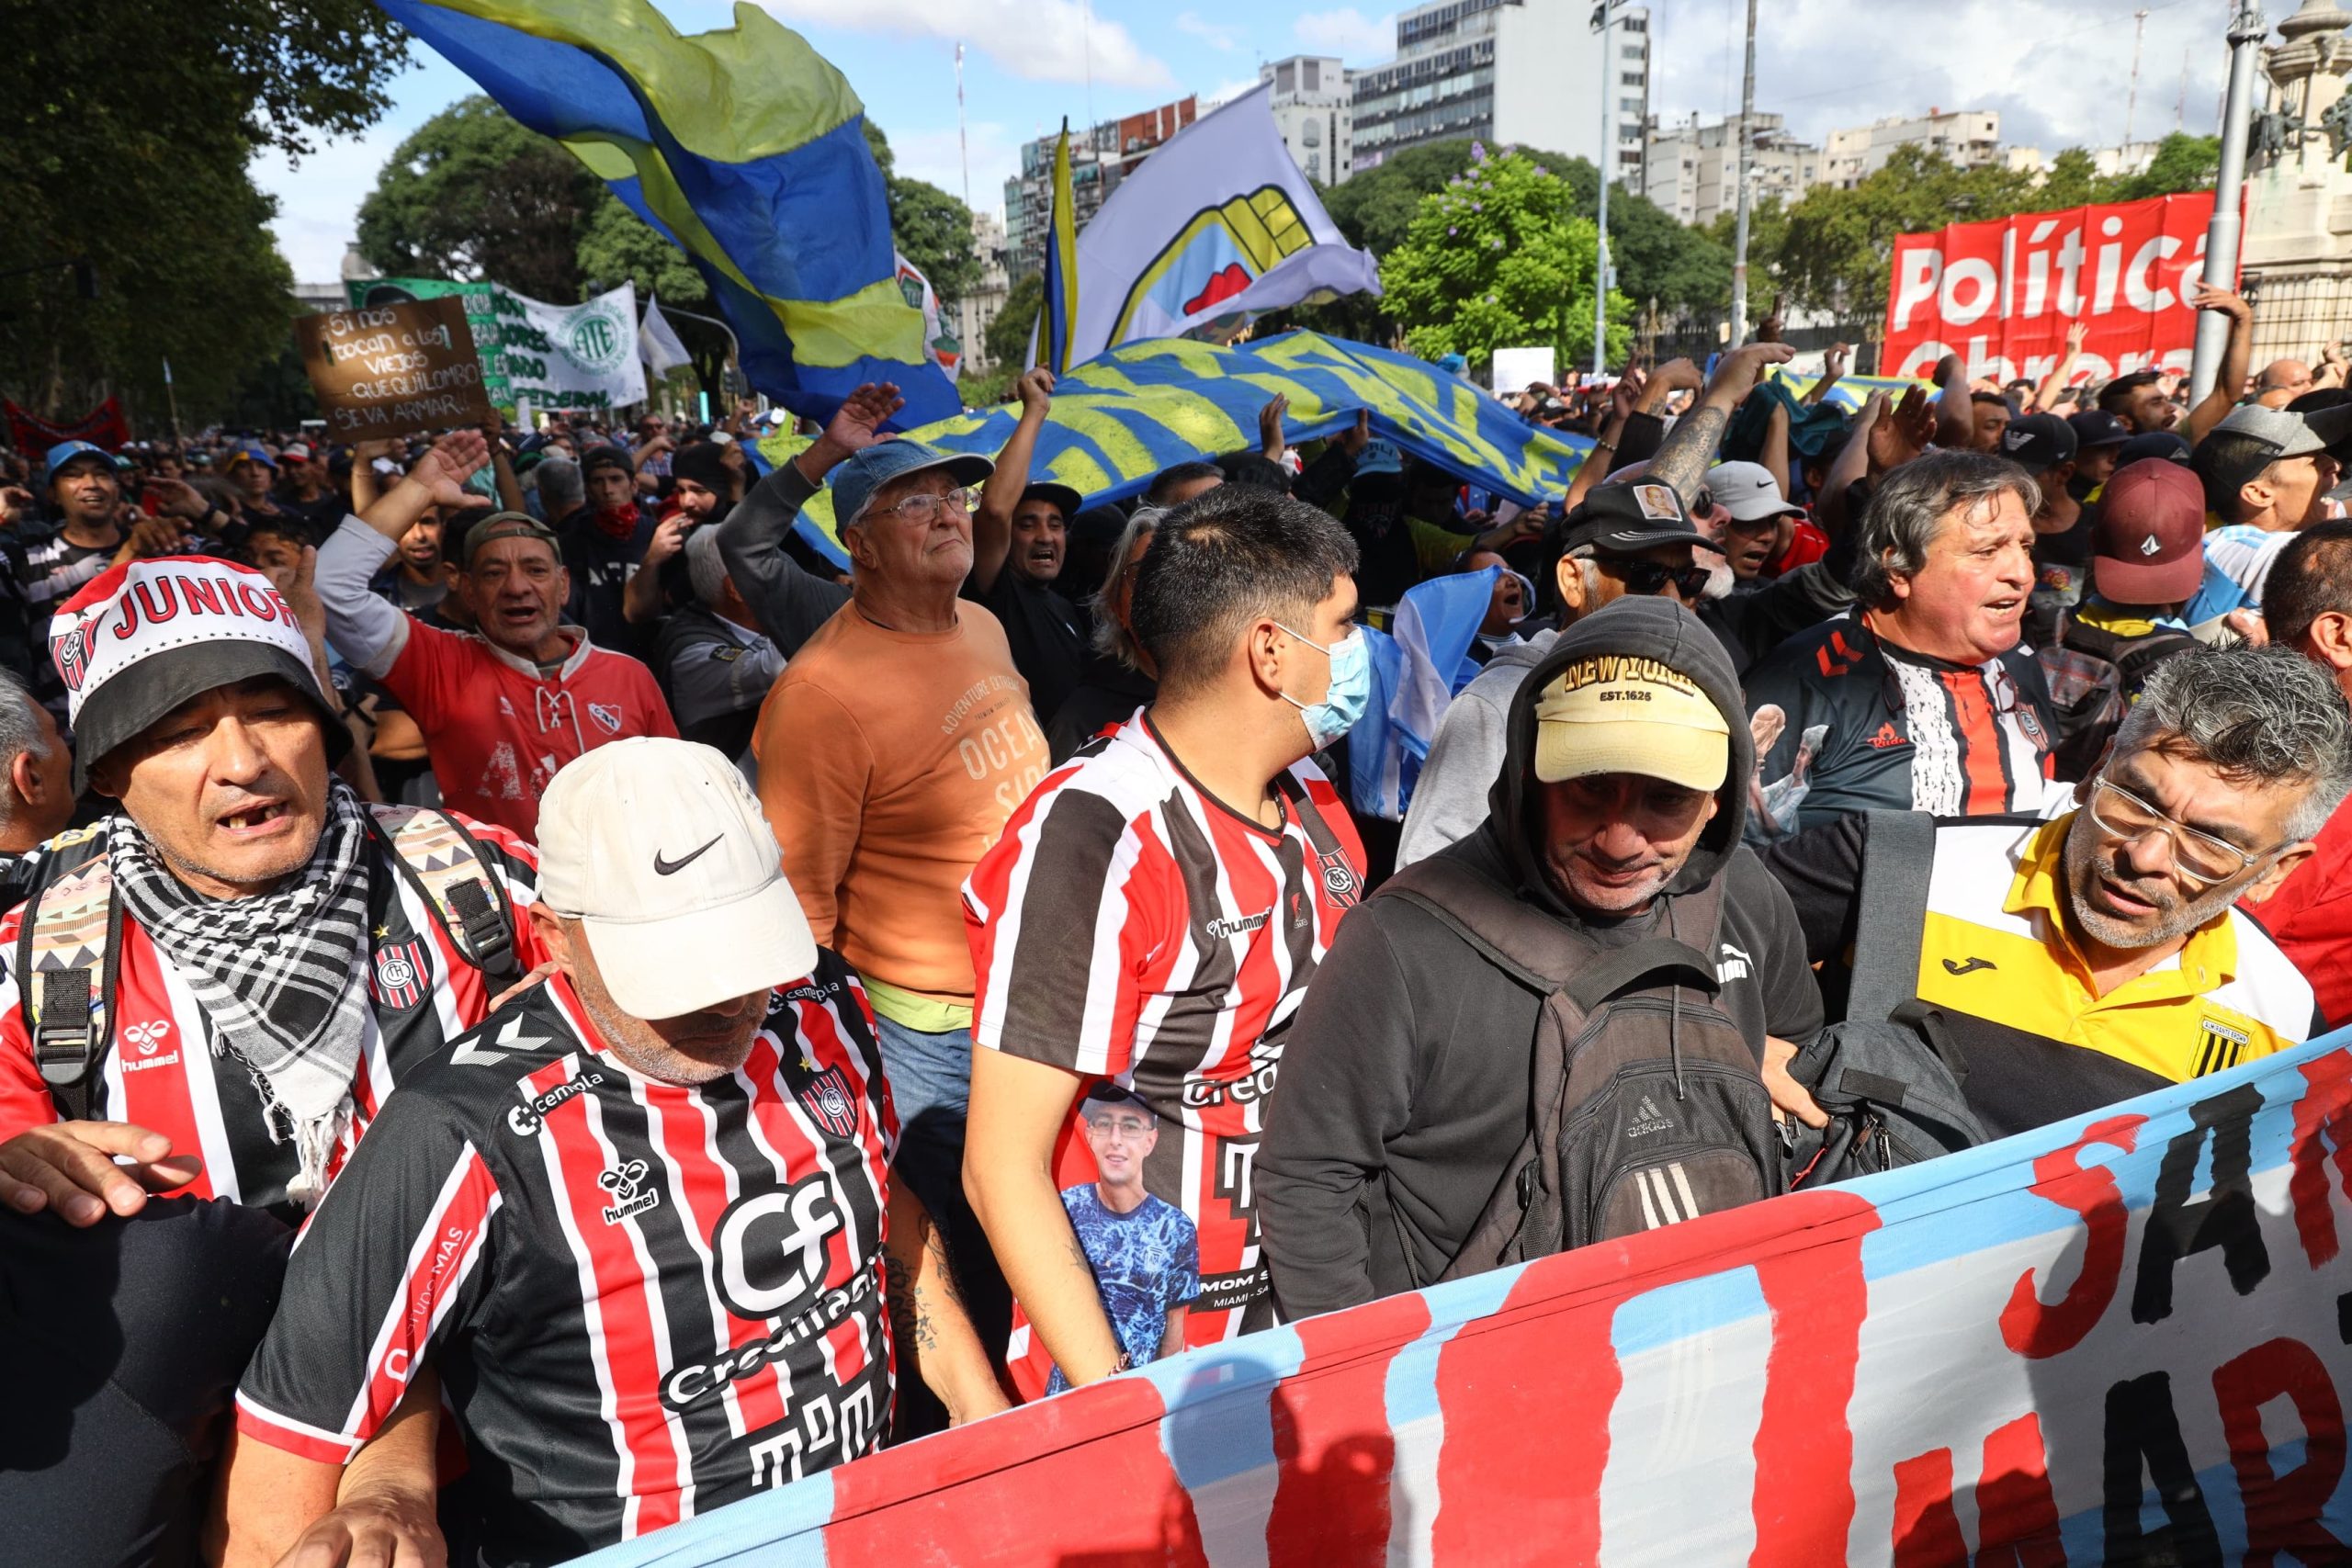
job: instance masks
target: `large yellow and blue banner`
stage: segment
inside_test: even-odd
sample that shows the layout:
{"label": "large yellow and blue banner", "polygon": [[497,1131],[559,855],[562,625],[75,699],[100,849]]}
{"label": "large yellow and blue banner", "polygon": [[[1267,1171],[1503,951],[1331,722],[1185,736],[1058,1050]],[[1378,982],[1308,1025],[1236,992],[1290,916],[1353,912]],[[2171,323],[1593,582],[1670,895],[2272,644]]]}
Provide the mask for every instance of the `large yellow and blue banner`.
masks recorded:
{"label": "large yellow and blue banner", "polygon": [[2345,1407],[2352,1387],[2352,1032],[1997,1143],[1836,1189],[1806,1191],[1238,1337],[827,1472],[587,1559],[598,1568],[690,1568],[750,1562],[782,1568],[896,1568],[913,1562],[1023,1568],[1148,1563],[1171,1568],[1818,1568],[1822,1565],[2342,1564],[2352,1560]]}
{"label": "large yellow and blue banner", "polygon": [[[1529,424],[1480,389],[1408,355],[1306,332],[1293,332],[1236,348],[1178,338],[1127,344],[1077,367],[1060,379],[1031,466],[1032,477],[1069,485],[1090,506],[1138,495],[1160,470],[1175,463],[1258,447],[1258,411],[1278,392],[1290,400],[1285,430],[1293,443],[1337,434],[1365,410],[1374,434],[1508,500],[1528,505],[1562,497],[1593,442]],[[909,433],[939,448],[995,457],[1018,423],[1016,406],[950,417]],[[842,561],[827,491],[813,498],[801,517],[801,534],[811,544]],[[769,461],[780,460],[792,448],[774,440],[760,448]]]}
{"label": "large yellow and blue banner", "polygon": [[465,72],[521,124],[564,143],[638,215],[685,251],[740,341],[741,368],[752,385],[794,412],[822,421],[861,382],[896,381],[906,399],[902,427],[944,417],[961,409],[954,387],[929,353],[922,311],[909,304],[898,279],[887,186],[864,137],[862,104],[840,72],[755,5],[738,3],[731,28],[681,36],[648,0],[379,0],[384,10]]}

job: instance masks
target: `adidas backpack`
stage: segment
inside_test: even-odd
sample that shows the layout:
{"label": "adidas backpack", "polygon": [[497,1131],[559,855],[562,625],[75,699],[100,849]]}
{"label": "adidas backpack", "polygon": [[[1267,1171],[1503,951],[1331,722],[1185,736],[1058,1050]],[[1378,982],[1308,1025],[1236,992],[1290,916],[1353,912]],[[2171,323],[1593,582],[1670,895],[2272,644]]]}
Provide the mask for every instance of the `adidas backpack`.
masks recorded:
{"label": "adidas backpack", "polygon": [[1457,932],[1493,964],[1544,997],[1531,1055],[1531,1123],[1503,1178],[1443,1278],[1457,1278],[1755,1201],[1786,1190],[1784,1147],[1753,1050],[1719,1002],[1720,984],[1705,954],[1715,951],[1723,903],[1722,878],[1667,903],[1666,934],[1608,950],[1456,858],[1438,855],[1397,872],[1382,894],[1408,898]]}

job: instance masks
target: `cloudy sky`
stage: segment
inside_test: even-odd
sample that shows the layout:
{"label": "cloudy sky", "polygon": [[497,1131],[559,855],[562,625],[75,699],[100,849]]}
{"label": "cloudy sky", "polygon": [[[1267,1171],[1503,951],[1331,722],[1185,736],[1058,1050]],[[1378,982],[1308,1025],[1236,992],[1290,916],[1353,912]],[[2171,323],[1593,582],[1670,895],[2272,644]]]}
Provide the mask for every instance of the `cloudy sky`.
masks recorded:
{"label": "cloudy sky", "polygon": [[[1300,52],[1337,54],[1360,66],[1392,55],[1394,11],[1291,0],[764,0],[843,71],[895,147],[901,170],[962,195],[967,159],[958,141],[955,44],[964,42],[969,194],[975,208],[1001,209],[1002,179],[1017,167],[1019,144],[1069,118],[1079,124],[1140,110],[1191,94],[1222,97],[1254,82],[1259,62]],[[1931,108],[1997,108],[2006,141],[2042,148],[2117,143],[2125,133],[2136,10],[2146,11],[2133,135],[2145,139],[2173,130],[2212,130],[2224,72],[2226,0],[1909,0],[1874,6],[1851,0],[1761,0],[1756,107],[1783,114],[1798,134],[1815,141],[1831,129]],[[278,240],[300,279],[333,278],[361,201],[390,152],[420,122],[473,89],[468,79],[418,44],[415,62],[391,84],[393,109],[365,137],[329,145],[297,166],[273,155],[256,162],[255,177],[279,198]],[[1745,0],[1651,0],[1656,77],[1652,108],[1666,119],[1737,112]],[[682,32],[726,26],[731,11],[723,0],[656,0]],[[1591,0],[1525,0],[1586,11]],[[2294,9],[2291,0],[2272,0],[2273,19]]]}

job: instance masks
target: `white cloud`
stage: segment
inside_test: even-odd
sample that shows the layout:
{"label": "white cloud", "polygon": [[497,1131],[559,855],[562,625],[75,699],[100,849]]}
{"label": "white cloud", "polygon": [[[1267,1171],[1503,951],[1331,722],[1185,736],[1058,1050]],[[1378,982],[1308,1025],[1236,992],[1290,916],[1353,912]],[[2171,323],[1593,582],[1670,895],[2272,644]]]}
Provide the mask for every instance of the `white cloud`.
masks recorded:
{"label": "white cloud", "polygon": [[[940,129],[894,131],[889,138],[898,175],[922,180],[961,197],[964,188],[964,147],[956,130],[951,126]],[[968,125],[970,193],[969,207],[1002,217],[1004,180],[1019,173],[1021,139],[1009,127],[985,120]]]}
{"label": "white cloud", "polygon": [[1247,28],[1211,23],[1191,10],[1178,14],[1174,24],[1180,31],[1200,39],[1213,49],[1224,52],[1234,52],[1239,50],[1248,36]]}
{"label": "white cloud", "polygon": [[256,186],[277,197],[280,210],[269,225],[299,283],[338,279],[345,246],[356,239],[357,206],[374,187],[379,172],[413,126],[379,124],[360,137],[325,141],[310,156],[291,164],[283,155],[266,152],[256,156],[249,170]]}
{"label": "white cloud", "polygon": [[[1816,144],[1831,130],[1935,109],[1998,109],[2004,144],[2038,146],[2046,156],[2072,145],[2111,146],[2123,140],[2131,85],[2134,10],[2147,0],[1964,0],[1932,29],[1897,26],[1883,8],[1871,27],[1858,28],[1850,0],[1784,0],[1758,38],[1757,110],[1785,115],[1792,132]],[[1664,123],[1738,112],[1745,0],[1690,0],[1652,8],[1653,109]],[[2211,134],[2226,58],[2209,10],[2199,4],[2149,7],[2132,136],[2154,141],[2174,130],[2177,105],[2184,130]]]}
{"label": "white cloud", "polygon": [[1316,52],[1340,56],[1352,62],[1386,59],[1395,52],[1395,12],[1371,18],[1351,6],[1305,14],[1295,18],[1293,30],[1300,44]]}
{"label": "white cloud", "polygon": [[802,24],[961,41],[989,57],[1011,74],[1029,80],[1158,89],[1174,85],[1175,79],[1162,62],[1144,52],[1123,25],[1090,14],[1079,0],[868,0],[861,6],[842,8],[828,0],[763,0],[765,8],[783,19]]}

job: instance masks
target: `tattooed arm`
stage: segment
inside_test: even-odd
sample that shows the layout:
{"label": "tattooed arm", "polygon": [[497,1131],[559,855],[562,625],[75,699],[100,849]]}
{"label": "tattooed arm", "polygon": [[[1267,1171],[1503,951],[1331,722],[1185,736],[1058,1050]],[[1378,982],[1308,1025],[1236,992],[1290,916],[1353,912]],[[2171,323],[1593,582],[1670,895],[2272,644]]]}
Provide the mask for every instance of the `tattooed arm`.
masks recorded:
{"label": "tattooed arm", "polygon": [[1010,1406],[952,1281],[942,1238],[927,1211],[907,1183],[893,1181],[888,1201],[889,1231],[886,1259],[889,1308],[901,1367],[912,1366],[946,1407],[952,1426],[961,1426]]}
{"label": "tattooed arm", "polygon": [[1767,366],[1787,362],[1795,353],[1789,345],[1776,343],[1753,343],[1723,356],[1696,404],[1679,420],[1651,461],[1645,478],[1670,485],[1688,505],[1694,501],[1724,437],[1731,412],[1756,385]]}

